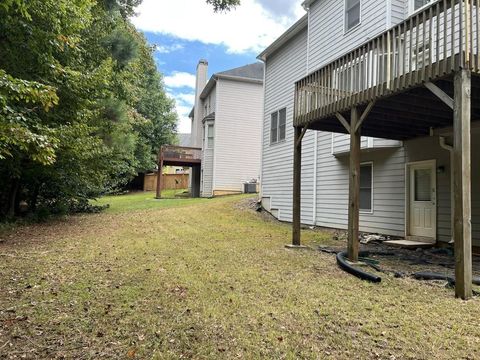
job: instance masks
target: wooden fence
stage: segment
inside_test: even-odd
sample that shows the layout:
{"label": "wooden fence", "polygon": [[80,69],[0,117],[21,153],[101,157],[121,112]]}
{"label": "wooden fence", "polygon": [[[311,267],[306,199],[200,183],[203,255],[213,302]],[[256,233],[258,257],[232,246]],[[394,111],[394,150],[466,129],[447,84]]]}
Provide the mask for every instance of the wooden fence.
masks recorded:
{"label": "wooden fence", "polygon": [[[164,174],[163,177],[162,190],[181,189],[187,189],[189,185],[189,174]],[[157,173],[153,173],[151,174],[146,174],[144,180],[144,191],[155,191],[157,186]]]}

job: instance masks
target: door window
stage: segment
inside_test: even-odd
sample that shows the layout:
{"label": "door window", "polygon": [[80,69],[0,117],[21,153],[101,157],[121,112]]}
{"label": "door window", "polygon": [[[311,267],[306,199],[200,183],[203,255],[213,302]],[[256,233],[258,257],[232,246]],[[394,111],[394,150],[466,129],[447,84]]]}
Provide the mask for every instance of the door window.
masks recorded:
{"label": "door window", "polygon": [[414,169],[414,201],[431,201],[431,169]]}

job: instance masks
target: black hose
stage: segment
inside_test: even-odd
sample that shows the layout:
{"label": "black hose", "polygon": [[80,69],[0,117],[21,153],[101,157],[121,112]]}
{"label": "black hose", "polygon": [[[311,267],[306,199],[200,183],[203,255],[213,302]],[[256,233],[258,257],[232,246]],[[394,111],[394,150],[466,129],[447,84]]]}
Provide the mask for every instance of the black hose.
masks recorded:
{"label": "black hose", "polygon": [[363,280],[369,281],[375,283],[377,283],[381,282],[381,277],[368,273],[349,264],[346,259],[347,254],[348,253],[344,251],[342,252],[341,252],[336,255],[337,263],[341,269]]}
{"label": "black hose", "polygon": [[[420,280],[443,280],[447,281],[452,284],[455,284],[455,277],[439,273],[429,272],[417,272],[412,275],[415,279]],[[478,277],[474,277],[471,282],[475,285],[480,285],[480,278]]]}

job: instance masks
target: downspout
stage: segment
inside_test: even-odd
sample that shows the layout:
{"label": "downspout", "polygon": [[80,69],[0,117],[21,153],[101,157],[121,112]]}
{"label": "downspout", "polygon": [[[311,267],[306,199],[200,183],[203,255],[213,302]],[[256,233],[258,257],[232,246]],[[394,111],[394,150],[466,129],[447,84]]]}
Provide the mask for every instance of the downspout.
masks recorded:
{"label": "downspout", "polygon": [[450,185],[451,219],[451,238],[450,243],[453,243],[453,238],[454,218],[454,203],[455,205],[454,196],[454,190],[453,186],[454,174],[453,167],[454,163],[453,150],[453,146],[447,144],[446,141],[445,137],[441,136],[439,138],[439,143],[441,147],[442,148],[448,151],[449,151],[450,157]]}
{"label": "downspout", "polygon": [[[313,176],[313,198],[312,221],[312,225],[314,226],[316,225],[317,209],[317,174],[318,146],[318,133],[319,132],[315,131],[314,140]],[[307,12],[307,40],[306,63],[306,75],[310,74],[309,73],[309,64],[310,42],[310,18],[311,14],[309,6],[305,4],[304,8]]]}
{"label": "downspout", "polygon": [[263,194],[263,172],[264,164],[265,138],[264,140],[265,132],[265,120],[266,116],[265,111],[266,86],[266,58],[262,58],[260,59],[264,66],[263,77],[263,96],[261,130],[261,158],[260,169],[259,190],[259,201],[262,202]]}

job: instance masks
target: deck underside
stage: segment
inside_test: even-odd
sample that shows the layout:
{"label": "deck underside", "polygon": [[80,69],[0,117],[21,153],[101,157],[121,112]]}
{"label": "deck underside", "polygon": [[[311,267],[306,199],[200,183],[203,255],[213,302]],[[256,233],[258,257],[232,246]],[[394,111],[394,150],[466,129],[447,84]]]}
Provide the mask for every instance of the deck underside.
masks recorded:
{"label": "deck underside", "polygon": [[[362,125],[361,132],[363,136],[367,136],[400,140],[405,140],[429,135],[432,129],[449,127],[453,125],[453,110],[450,108],[428,89],[424,86],[419,86],[408,90],[378,99],[368,116]],[[346,129],[338,120],[334,114],[310,123],[308,127],[310,129],[340,133],[347,133]],[[480,76],[472,73],[472,99],[471,103],[472,109],[472,121],[480,120]],[[453,99],[453,76],[449,76],[433,82]],[[346,119],[350,118],[348,111],[343,113]],[[367,105],[361,105],[360,110],[364,109]]]}

